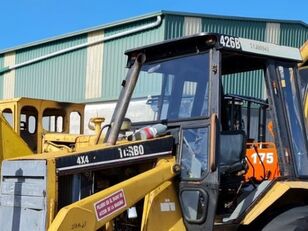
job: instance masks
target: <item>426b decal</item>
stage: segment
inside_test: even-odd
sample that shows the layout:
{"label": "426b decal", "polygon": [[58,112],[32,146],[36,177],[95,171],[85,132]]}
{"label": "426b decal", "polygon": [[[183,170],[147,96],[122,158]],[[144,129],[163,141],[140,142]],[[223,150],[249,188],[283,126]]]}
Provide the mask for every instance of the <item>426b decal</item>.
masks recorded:
{"label": "426b decal", "polygon": [[239,38],[234,37],[226,35],[221,35],[220,38],[220,44],[225,47],[235,49],[241,49],[241,44]]}

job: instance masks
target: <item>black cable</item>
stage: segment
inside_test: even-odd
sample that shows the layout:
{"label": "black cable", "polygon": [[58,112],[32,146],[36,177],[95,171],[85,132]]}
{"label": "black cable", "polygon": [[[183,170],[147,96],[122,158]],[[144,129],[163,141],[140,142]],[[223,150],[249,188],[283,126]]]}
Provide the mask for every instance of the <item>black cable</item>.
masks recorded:
{"label": "black cable", "polygon": [[253,177],[255,180],[255,169],[253,164],[249,159],[248,157],[246,158],[252,168],[253,172]]}
{"label": "black cable", "polygon": [[95,144],[98,144],[100,138],[103,130],[107,127],[111,127],[111,124],[107,124],[103,126],[100,131],[95,142]]}
{"label": "black cable", "polygon": [[266,174],[266,170],[263,162],[260,155],[259,155],[256,145],[253,145],[254,149],[255,150],[258,157],[260,161],[263,168],[263,176],[264,174],[263,179],[266,180],[267,179]]}

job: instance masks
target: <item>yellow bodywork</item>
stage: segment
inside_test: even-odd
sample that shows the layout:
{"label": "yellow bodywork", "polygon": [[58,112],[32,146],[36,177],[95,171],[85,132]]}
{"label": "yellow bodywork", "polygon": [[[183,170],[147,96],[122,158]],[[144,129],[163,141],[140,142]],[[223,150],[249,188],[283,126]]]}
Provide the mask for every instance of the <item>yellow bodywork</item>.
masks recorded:
{"label": "yellow bodywork", "polygon": [[[49,133],[44,135],[43,142],[43,153],[57,152],[58,151],[75,152],[81,150],[81,148],[97,145],[97,141],[98,139],[98,143],[102,143],[104,138],[104,136],[97,137],[99,136],[97,135],[79,135],[60,133]],[[62,144],[57,144],[60,143]]]}
{"label": "yellow bodywork", "polygon": [[170,180],[165,182],[147,195],[144,200],[144,206],[143,213],[142,217],[141,230],[148,231],[156,231],[159,223],[159,230],[185,231],[186,229],[184,225],[183,219],[178,199],[178,195],[174,181]]}
{"label": "yellow bodywork", "polygon": [[[89,128],[95,132],[95,135],[83,135],[84,120],[84,104],[69,103],[65,102],[60,102],[49,100],[26,98],[14,98],[16,99],[0,100],[0,110],[9,122],[12,129],[16,132],[17,136],[21,137],[25,144],[28,146],[32,153],[39,153],[63,151],[68,152],[73,152],[77,151],[81,148],[95,145],[103,140],[104,136],[100,135],[101,125],[104,120],[102,117],[92,118],[89,122]],[[78,113],[80,117],[80,121],[73,121],[77,120],[70,116],[73,113]],[[13,158],[21,155],[20,154],[12,155],[7,152],[6,158]],[[78,134],[70,129],[79,130]]]}
{"label": "yellow bodywork", "polygon": [[[154,168],[127,180],[106,189],[74,203],[61,209],[52,223],[48,230],[53,231],[81,230],[88,231],[96,230],[104,226],[108,222],[135,204],[147,194],[163,183],[169,180],[175,176],[173,169],[175,162],[174,158],[166,159],[158,161],[157,166]],[[119,191],[123,192],[124,202],[126,203],[117,210],[109,215],[99,218],[99,216],[95,205],[111,195],[113,195]]]}
{"label": "yellow bodywork", "polygon": [[0,163],[5,159],[19,157],[21,156],[25,156],[33,154],[32,152],[24,141],[17,134],[12,128],[1,114],[0,115]]}
{"label": "yellow bodywork", "polygon": [[95,131],[95,135],[72,134],[66,133],[46,133],[43,138],[42,142],[43,146],[43,152],[54,152],[62,150],[69,152],[75,152],[80,150],[81,148],[91,146],[97,145],[99,143],[103,143],[104,137],[101,133],[101,124],[106,120],[101,117],[95,117],[91,118],[88,125],[91,130]]}
{"label": "yellow bodywork", "polygon": [[[0,110],[10,123],[13,129],[28,145],[33,153],[42,153],[43,151],[42,139],[45,133],[61,130],[58,132],[66,133],[70,133],[71,123],[72,122],[70,118],[71,113],[78,113],[80,117],[80,125],[79,127],[80,133],[83,133],[84,121],[84,109],[85,105],[83,104],[70,103],[39,99],[27,98],[21,97],[23,98],[17,98],[0,101]],[[48,126],[45,124],[48,123]]]}
{"label": "yellow bodywork", "polygon": [[308,182],[302,181],[277,181],[273,185],[253,208],[253,209],[249,211],[247,215],[242,220],[241,224],[246,225],[248,225],[253,221],[267,209],[275,202],[277,201],[290,190],[300,189],[304,189],[307,190],[307,195],[308,193]]}
{"label": "yellow bodywork", "polygon": [[301,54],[303,61],[299,66],[302,67],[307,65],[308,59],[308,39],[300,49]]}

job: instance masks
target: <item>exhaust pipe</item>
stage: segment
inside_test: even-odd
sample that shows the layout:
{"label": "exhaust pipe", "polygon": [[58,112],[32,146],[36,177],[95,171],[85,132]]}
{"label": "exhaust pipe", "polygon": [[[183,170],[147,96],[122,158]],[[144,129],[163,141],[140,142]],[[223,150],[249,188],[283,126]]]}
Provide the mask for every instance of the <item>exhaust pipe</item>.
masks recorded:
{"label": "exhaust pipe", "polygon": [[121,91],[120,96],[113,115],[111,121],[111,125],[112,125],[108,130],[105,141],[106,142],[111,145],[112,145],[116,144],[118,137],[119,132],[129,104],[134,89],[143,63],[145,62],[146,58],[145,54],[140,53],[136,57],[135,61],[132,68],[129,71],[127,75],[126,80],[122,83],[123,87]]}

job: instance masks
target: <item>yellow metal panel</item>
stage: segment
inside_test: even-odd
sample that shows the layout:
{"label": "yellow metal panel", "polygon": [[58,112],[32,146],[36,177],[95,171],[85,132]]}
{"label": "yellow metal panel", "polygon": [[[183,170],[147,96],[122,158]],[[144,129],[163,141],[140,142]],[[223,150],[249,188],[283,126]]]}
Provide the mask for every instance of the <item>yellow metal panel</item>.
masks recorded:
{"label": "yellow metal panel", "polygon": [[43,132],[43,126],[42,122],[43,118],[43,114],[46,109],[56,109],[62,113],[66,114],[64,124],[64,132],[69,132],[70,122],[71,122],[70,117],[71,112],[77,112],[80,116],[80,128],[82,134],[83,128],[84,110],[85,104],[75,104],[55,101],[38,99],[26,98],[13,98],[15,99],[0,100],[0,112],[6,109],[10,109],[12,111],[14,119],[13,124],[14,122],[14,129],[17,134],[20,134],[20,117],[21,111],[24,106],[31,106],[33,109],[33,111],[37,111],[37,128],[35,133],[34,133],[32,138],[35,137],[37,149],[36,151],[41,154],[42,150],[42,138],[45,132]]}
{"label": "yellow metal panel", "polygon": [[[173,171],[173,167],[176,161],[172,158],[168,160],[166,159],[159,161],[156,167],[152,169],[127,180],[88,197],[63,208],[59,212],[49,228],[49,231],[88,230],[93,230],[93,221],[95,224],[95,230],[103,226],[117,216],[132,206],[144,197],[148,193],[164,182],[169,180],[176,175]],[[119,192],[121,193],[122,203],[116,210],[104,216],[98,211],[98,206],[105,200],[107,200]]]}
{"label": "yellow metal panel", "polygon": [[298,188],[299,189],[307,189],[308,191],[308,182],[300,181],[291,181],[287,182],[276,182],[262,198],[254,207],[244,218],[241,223],[245,225],[248,225],[254,220],[268,208],[283,195],[289,190],[293,188],[294,189]]}
{"label": "yellow metal panel", "polygon": [[183,222],[181,210],[176,189],[173,181],[167,181],[158,187],[146,196],[144,202],[144,207],[142,219],[142,225],[141,230],[148,231],[157,231],[157,224],[159,224],[159,229],[164,230],[185,231],[186,229]]}
{"label": "yellow metal panel", "polygon": [[56,174],[56,169],[55,160],[54,159],[47,161],[47,201],[46,226],[46,230],[53,220],[55,216],[55,211],[57,211],[57,203],[56,203],[58,200],[58,180]]}
{"label": "yellow metal panel", "polygon": [[305,62],[308,62],[308,39],[301,48],[300,51],[301,51],[301,55],[303,60],[302,64],[299,65],[302,66],[306,64],[307,66],[308,64],[308,63]]}
{"label": "yellow metal panel", "polygon": [[5,159],[12,158],[29,155],[33,154],[32,152],[27,145],[22,139],[22,138],[17,135],[12,128],[7,122],[4,117],[0,113],[0,162],[1,162]]}
{"label": "yellow metal panel", "polygon": [[[5,99],[14,98],[15,88],[15,70],[13,70],[4,74],[3,89],[3,98]],[[15,65],[15,52],[11,52],[4,55],[4,66],[10,66]]]}

